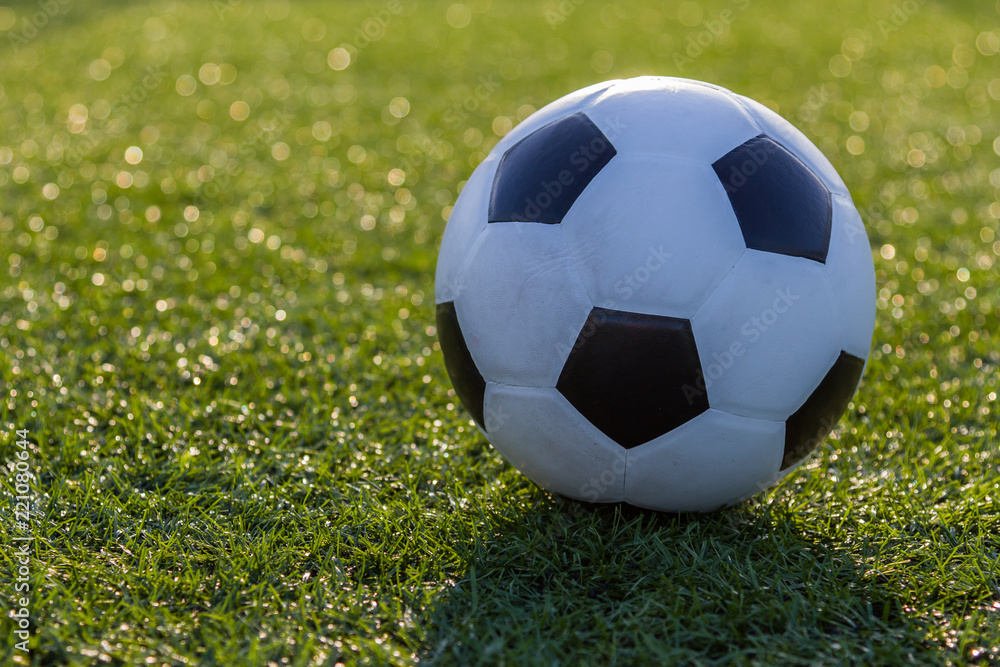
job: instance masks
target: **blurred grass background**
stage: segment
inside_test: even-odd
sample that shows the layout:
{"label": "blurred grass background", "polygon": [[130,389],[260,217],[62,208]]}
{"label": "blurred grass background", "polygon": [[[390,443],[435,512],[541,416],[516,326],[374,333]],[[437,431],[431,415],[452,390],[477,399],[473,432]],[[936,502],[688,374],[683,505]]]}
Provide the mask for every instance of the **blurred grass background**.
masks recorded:
{"label": "blurred grass background", "polygon": [[[31,430],[34,487],[31,654],[17,651],[11,618],[0,621],[3,662],[111,664],[558,663],[1000,663],[1000,467],[997,457],[1000,171],[1000,4],[836,1],[824,6],[744,0],[717,2],[299,2],[253,0],[135,3],[49,0],[0,6],[0,365],[4,462],[14,463],[15,427]],[[766,103],[804,130],[842,173],[866,221],[876,260],[879,318],[868,374],[841,428],[803,471],[765,497],[708,517],[670,517],[619,507],[588,507],[545,494],[504,463],[472,426],[447,382],[433,327],[433,266],[441,232],[461,184],[502,135],[537,108],[590,82],[644,73],[706,79]],[[0,532],[13,545],[14,478],[0,480],[7,508]],[[0,578],[12,590],[16,562],[9,547]]]}

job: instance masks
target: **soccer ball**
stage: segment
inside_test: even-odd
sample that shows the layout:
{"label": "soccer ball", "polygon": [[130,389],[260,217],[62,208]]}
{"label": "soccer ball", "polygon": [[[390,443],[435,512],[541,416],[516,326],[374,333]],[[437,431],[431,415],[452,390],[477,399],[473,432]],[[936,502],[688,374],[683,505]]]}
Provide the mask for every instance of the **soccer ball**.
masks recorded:
{"label": "soccer ball", "polygon": [[572,498],[594,502],[621,502],[663,511],[710,511],[742,500],[777,482],[805,459],[837,423],[856,390],[868,357],[875,320],[875,281],[872,254],[862,221],[842,180],[820,151],[786,120],[756,102],[711,84],[675,78],[642,77],[594,85],[571,94],[536,112],[504,137],[470,177],[453,209],[442,241],[436,275],[437,329],[449,376],[460,399],[488,440],[511,463],[541,487]]}

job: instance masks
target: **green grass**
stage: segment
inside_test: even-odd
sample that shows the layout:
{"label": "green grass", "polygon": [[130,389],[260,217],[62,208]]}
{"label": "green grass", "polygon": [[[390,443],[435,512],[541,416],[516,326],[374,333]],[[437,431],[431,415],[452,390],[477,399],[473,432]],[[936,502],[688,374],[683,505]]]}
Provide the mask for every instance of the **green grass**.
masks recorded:
{"label": "green grass", "polygon": [[[63,3],[26,44],[12,39],[41,5],[21,2],[0,11],[0,355],[3,462],[16,462],[15,428],[30,429],[33,506],[30,575],[33,634],[28,658],[14,648],[14,474],[4,474],[2,582],[10,595],[0,626],[0,661],[42,664],[332,664],[336,661],[383,664],[955,663],[1000,664],[1000,462],[997,451],[1000,290],[998,8],[987,3],[924,3],[892,25],[893,4],[840,1],[827,7],[761,2],[569,3],[565,22],[549,25],[558,4],[469,1],[469,13],[442,3],[231,2]],[[462,182],[508,128],[555,97],[602,79],[650,73],[704,78],[765,102],[796,123],[840,169],[868,223],[879,284],[878,323],[867,376],[840,428],[804,469],[767,495],[714,515],[674,517],[620,507],[593,507],[548,495],[507,466],[476,430],[451,391],[433,329],[433,265],[444,222]],[[327,57],[375,16],[386,22],[379,39],[354,52],[347,69],[332,70]],[[730,25],[690,62],[672,57],[726,9]],[[125,160],[133,145],[143,152],[137,165]],[[476,97],[481,76],[495,89]]]}

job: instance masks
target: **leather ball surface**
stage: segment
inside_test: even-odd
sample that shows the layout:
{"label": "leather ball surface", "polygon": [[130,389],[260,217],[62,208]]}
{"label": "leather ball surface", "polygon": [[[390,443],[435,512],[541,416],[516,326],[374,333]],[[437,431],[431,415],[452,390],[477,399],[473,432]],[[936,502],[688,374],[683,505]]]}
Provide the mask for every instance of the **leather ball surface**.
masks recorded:
{"label": "leather ball surface", "polygon": [[503,138],[467,181],[451,213],[440,249],[435,286],[438,337],[456,393],[490,442],[512,464],[544,489],[590,502],[621,502],[664,511],[709,511],[739,501],[774,484],[805,459],[839,422],[862,376],[873,336],[876,297],[873,259],[864,226],[843,181],[819,150],[786,120],[756,102],[713,85],[676,78],[644,77],[603,83],[572,93],[536,112]]}

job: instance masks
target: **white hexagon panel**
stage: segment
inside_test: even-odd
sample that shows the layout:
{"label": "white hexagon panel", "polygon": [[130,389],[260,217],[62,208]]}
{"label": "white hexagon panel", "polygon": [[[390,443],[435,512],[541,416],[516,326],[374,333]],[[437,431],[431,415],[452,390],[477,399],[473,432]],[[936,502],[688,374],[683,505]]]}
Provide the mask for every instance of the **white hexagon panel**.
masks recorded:
{"label": "white hexagon panel", "polygon": [[561,224],[581,278],[593,303],[604,308],[690,318],[747,250],[736,217],[712,167],[666,156],[618,154],[601,170],[565,215]]}
{"label": "white hexagon panel", "polygon": [[554,387],[572,346],[591,309],[591,303],[577,274],[560,227],[540,224],[507,223],[489,225],[469,254],[468,268],[461,277],[462,289],[454,300],[459,322],[465,332],[469,352],[486,381],[523,386]]}
{"label": "white hexagon panel", "polygon": [[492,443],[515,467],[547,489],[572,498],[594,502],[620,502],[624,497],[626,451],[581,416],[559,392],[553,389],[515,387],[490,383],[487,387],[485,401],[485,429]]}
{"label": "white hexagon panel", "polygon": [[832,290],[821,264],[803,259],[749,249],[692,320],[703,372],[703,382],[691,390],[692,397],[706,392],[710,407],[746,417],[781,421],[789,417],[817,385],[840,352],[841,331]]}
{"label": "white hexagon panel", "polygon": [[668,506],[680,511],[710,511],[752,495],[770,486],[778,476],[784,449],[784,423],[743,417],[712,409],[659,438],[628,451],[628,474],[625,487],[625,501],[642,507],[655,508]]}

